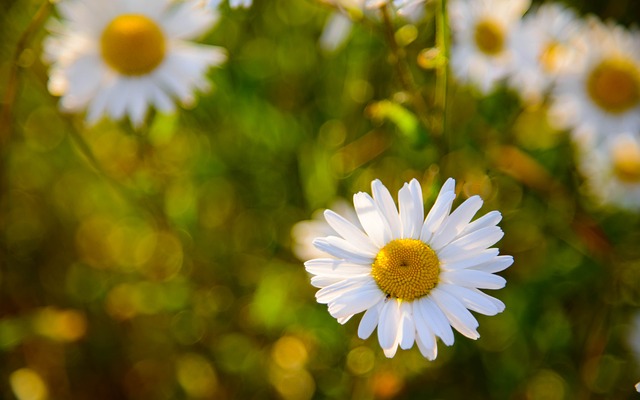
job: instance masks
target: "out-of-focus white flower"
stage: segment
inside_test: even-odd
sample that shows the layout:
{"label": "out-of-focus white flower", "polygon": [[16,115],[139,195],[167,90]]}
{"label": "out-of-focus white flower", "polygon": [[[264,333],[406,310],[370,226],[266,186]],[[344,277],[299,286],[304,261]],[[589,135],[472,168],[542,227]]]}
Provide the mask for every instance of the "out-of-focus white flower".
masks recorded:
{"label": "out-of-focus white flower", "polygon": [[[229,6],[232,8],[244,7],[245,8],[251,7],[253,0],[229,0]],[[201,3],[212,9],[217,9],[221,4],[224,0],[202,0]]]}
{"label": "out-of-focus white flower", "polygon": [[624,133],[606,137],[599,146],[583,141],[578,141],[578,165],[586,181],[587,189],[602,205],[625,209],[636,212],[640,211],[640,135]]}
{"label": "out-of-focus white flower", "polygon": [[[312,244],[313,240],[318,237],[334,235],[337,234],[326,221],[323,214],[325,210],[319,210],[314,213],[311,220],[300,221],[292,227],[291,234],[293,241],[292,250],[298,259],[305,261],[315,258],[325,257],[327,254],[319,250]],[[343,216],[350,222],[359,227],[360,227],[357,216],[354,209],[345,201],[341,199],[331,203],[331,208]]]}
{"label": "out-of-focus white flower", "polygon": [[327,52],[333,52],[337,50],[345,44],[351,32],[353,23],[351,17],[354,15],[363,14],[365,0],[325,0],[327,3],[337,7],[339,11],[332,13],[326,23],[319,41],[320,47]]}
{"label": "out-of-focus white flower", "polygon": [[514,44],[515,66],[508,82],[517,89],[525,102],[534,104],[542,102],[544,96],[549,90],[557,77],[567,72],[576,60],[578,55],[577,40],[577,34],[580,30],[580,21],[572,11],[557,3],[545,3],[526,15],[519,29],[515,31],[513,36]]}
{"label": "out-of-focus white flower", "polygon": [[448,13],[453,36],[451,55],[451,67],[456,78],[463,82],[477,86],[481,92],[486,94],[492,90],[499,81],[507,77],[514,69],[513,32],[520,28],[521,18],[530,5],[530,0],[450,0],[448,4]]}
{"label": "out-of-focus white flower", "polygon": [[320,289],[316,294],[317,301],[328,305],[329,313],[342,324],[358,313],[365,312],[359,325],[358,336],[367,339],[377,327],[379,343],[387,357],[394,357],[398,346],[408,350],[416,342],[422,354],[432,361],[437,355],[437,336],[448,346],[454,343],[452,327],[471,339],[478,339],[478,322],[469,310],[486,315],[494,315],[504,310],[504,303],[478,290],[503,288],[506,281],[495,273],[508,268],[513,262],[512,256],[499,256],[499,249],[490,247],[502,238],[504,232],[496,225],[501,219],[500,212],[494,211],[470,222],[483,203],[479,196],[472,196],[451,213],[452,204],[455,198],[455,183],[452,178],[445,182],[433,206],[425,219],[422,191],[418,181],[414,179],[400,190],[398,196],[399,209],[386,187],[378,179],[372,182],[372,196],[362,192],[354,195],[354,205],[360,226],[355,225],[333,211],[325,211],[325,219],[337,234],[316,239],[314,245],[330,256],[310,260],[305,263],[306,270],[314,276],[310,283]]}
{"label": "out-of-focus white flower", "polygon": [[606,25],[593,17],[585,23],[580,35],[583,44],[579,47],[585,49],[582,61],[574,63],[576,68],[558,79],[552,94],[552,102],[549,112],[550,123],[561,129],[571,129],[577,139],[590,141],[594,138],[583,138],[595,136],[596,143],[605,136],[625,132],[640,132],[640,33],[636,31],[628,31],[624,27],[611,24]]}
{"label": "out-of-focus white flower", "polygon": [[163,112],[174,111],[174,97],[184,104],[194,103],[194,90],[207,90],[209,85],[205,75],[209,68],[223,63],[226,59],[226,52],[221,48],[193,43],[189,40],[209,30],[217,20],[212,12],[200,10],[193,2],[175,2],[168,0],[109,0],[64,0],[56,4],[62,20],[53,20],[49,27],[53,34],[45,40],[45,59],[52,63],[48,87],[52,94],[61,96],[60,105],[63,110],[75,112],[87,109],[87,121],[94,122],[105,115],[118,119],[128,116],[134,126],[141,126],[150,105]]}

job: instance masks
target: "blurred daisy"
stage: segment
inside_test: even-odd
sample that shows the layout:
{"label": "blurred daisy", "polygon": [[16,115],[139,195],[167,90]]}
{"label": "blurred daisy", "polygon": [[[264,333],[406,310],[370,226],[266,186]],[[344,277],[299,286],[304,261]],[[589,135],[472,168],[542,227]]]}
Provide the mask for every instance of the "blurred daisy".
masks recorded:
{"label": "blurred daisy", "polygon": [[[301,221],[292,226],[291,235],[293,242],[292,250],[298,259],[305,261],[315,258],[321,258],[326,256],[326,253],[316,248],[312,243],[315,238],[325,236],[335,235],[337,234],[326,221],[323,214],[323,210],[319,210],[313,215],[311,220]],[[331,204],[331,209],[335,210],[353,224],[360,228],[357,216],[354,209],[345,201],[341,199]]]}
{"label": "blurred daisy", "polygon": [[224,50],[217,47],[201,45],[186,41],[208,31],[216,21],[214,13],[197,8],[194,2],[174,2],[170,0],[63,0],[56,5],[62,20],[53,20],[50,26],[52,34],[45,42],[45,58],[52,63],[48,87],[52,94],[62,96],[60,103],[63,110],[77,112],[86,109],[88,122],[94,122],[105,115],[118,119],[128,116],[134,126],[141,126],[150,105],[163,112],[174,111],[174,97],[184,104],[194,103],[194,90],[207,90],[209,86],[205,74],[208,68],[223,63],[226,58]]}
{"label": "blurred daisy", "polygon": [[343,46],[351,33],[353,23],[350,16],[359,16],[363,14],[364,0],[327,0],[326,3],[334,6],[339,10],[332,13],[325,24],[322,34],[319,40],[319,44],[322,49],[327,52],[334,52]]}
{"label": "blurred daisy", "polygon": [[625,209],[636,212],[640,211],[640,135],[624,134],[618,134],[606,138],[599,147],[582,142],[578,142],[578,165],[586,181],[586,185],[590,192],[601,204]]}
{"label": "blurred daisy", "polygon": [[[449,18],[453,36],[453,41],[451,53],[451,65],[453,73],[460,81],[473,84],[479,88],[482,93],[488,93],[513,70],[513,46],[518,44],[513,39],[513,32],[518,29],[522,16],[529,7],[530,0],[453,0],[448,3]],[[525,43],[520,45],[529,45]]]}
{"label": "blurred daisy", "polygon": [[580,29],[580,22],[572,11],[557,3],[545,3],[525,16],[520,29],[514,32],[514,52],[516,65],[509,79],[509,83],[517,89],[526,103],[540,103],[558,76],[566,72],[576,59],[577,53],[576,42],[578,33]]}
{"label": "blurred daisy", "polygon": [[478,339],[478,322],[469,310],[488,315],[494,315],[504,310],[504,303],[477,289],[499,289],[505,285],[505,279],[493,274],[509,267],[513,261],[512,256],[499,256],[499,250],[490,247],[502,238],[504,232],[496,226],[502,217],[496,210],[470,222],[483,203],[479,196],[470,197],[450,214],[455,195],[455,182],[451,178],[445,183],[428,215],[424,218],[422,191],[418,181],[414,179],[399,191],[399,211],[385,186],[378,179],[372,182],[373,197],[365,193],[359,193],[354,196],[355,210],[363,230],[329,209],[325,213],[325,218],[337,235],[319,238],[314,241],[314,245],[332,257],[309,260],[305,264],[308,272],[315,275],[311,280],[312,285],[321,289],[316,293],[317,302],[328,305],[329,313],[341,323],[345,323],[356,313],[365,312],[358,329],[359,338],[367,339],[377,327],[379,342],[387,357],[394,357],[398,346],[408,350],[416,342],[422,354],[432,361],[437,355],[436,337],[440,337],[447,346],[454,343],[453,327],[468,338]]}
{"label": "blurred daisy", "polygon": [[612,24],[606,25],[595,19],[591,19],[585,25],[580,36],[584,43],[581,47],[585,49],[582,63],[576,63],[576,69],[557,80],[552,96],[552,103],[549,113],[551,123],[562,129],[572,129],[574,134],[579,137],[588,135],[601,137],[605,134],[624,132],[640,132],[640,34]]}
{"label": "blurred daisy", "polygon": [[[232,8],[244,7],[245,8],[251,7],[252,3],[253,0],[229,0],[229,6]],[[202,1],[202,3],[207,5],[208,7],[212,9],[216,9],[220,6],[223,1],[224,0],[206,0]]]}

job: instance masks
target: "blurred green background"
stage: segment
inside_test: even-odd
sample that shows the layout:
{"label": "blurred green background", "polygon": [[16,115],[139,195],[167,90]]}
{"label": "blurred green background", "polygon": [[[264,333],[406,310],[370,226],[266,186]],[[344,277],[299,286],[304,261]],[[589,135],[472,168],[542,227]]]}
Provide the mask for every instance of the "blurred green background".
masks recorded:
{"label": "blurred green background", "polygon": [[[631,343],[640,344],[640,333],[632,328],[640,300],[640,221],[637,215],[597,208],[585,197],[566,133],[553,131],[544,123],[544,109],[522,109],[515,95],[503,89],[481,100],[451,81],[447,98],[445,136],[436,138],[421,126],[404,99],[380,22],[356,24],[346,47],[334,53],[322,52],[317,42],[331,9],[310,0],[257,0],[250,10],[221,9],[221,22],[203,41],[228,48],[228,64],[209,73],[214,89],[200,96],[196,107],[171,115],[152,115],[148,129],[136,133],[125,123],[105,121],[87,128],[81,115],[62,115],[46,89],[47,67],[40,59],[44,29],[36,29],[15,58],[17,43],[42,2],[6,0],[0,4],[0,93],[17,84],[16,100],[2,105],[10,114],[3,127],[0,172],[0,399],[387,399],[623,399],[637,396],[633,386],[640,378],[640,368]],[[445,178],[456,177],[460,201],[479,193],[486,201],[481,213],[496,209],[502,212],[505,237],[498,245],[502,253],[515,256],[515,264],[503,273],[508,287],[495,293],[508,307],[496,317],[479,316],[481,339],[473,342],[457,334],[454,347],[440,345],[437,361],[426,361],[415,348],[385,359],[374,335],[366,341],[357,338],[358,317],[341,327],[315,299],[308,275],[292,251],[291,226],[337,200],[368,189],[372,179],[380,178],[393,193],[414,176],[422,182],[428,207]],[[404,48],[414,78],[431,105],[435,72],[420,69],[415,61],[421,50],[434,45],[432,14],[416,25],[418,36]],[[581,15],[589,12],[629,25],[640,21],[638,1],[568,1]],[[87,143],[96,159],[90,160],[80,144]],[[396,29],[408,23],[397,19]]]}

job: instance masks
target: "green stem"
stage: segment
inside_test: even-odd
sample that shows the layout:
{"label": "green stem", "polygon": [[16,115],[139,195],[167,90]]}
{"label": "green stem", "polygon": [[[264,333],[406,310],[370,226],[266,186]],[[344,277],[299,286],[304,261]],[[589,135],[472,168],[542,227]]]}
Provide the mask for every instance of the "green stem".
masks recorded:
{"label": "green stem", "polygon": [[412,103],[419,119],[423,125],[427,132],[433,132],[432,124],[429,118],[428,106],[421,93],[416,86],[409,68],[407,64],[404,52],[397,43],[395,37],[395,32],[388,4],[380,8],[383,18],[385,29],[385,35],[389,44],[393,63],[401,85],[404,91],[411,95]]}
{"label": "green stem", "polygon": [[446,131],[447,110],[448,74],[449,46],[448,48],[448,21],[446,11],[446,0],[437,0],[435,20],[436,24],[436,46],[445,61],[438,64],[436,71],[436,89],[434,101],[434,105],[441,112],[440,124],[433,128],[440,134],[444,135]]}
{"label": "green stem", "polygon": [[43,1],[17,42],[11,63],[7,85],[3,101],[2,113],[0,115],[0,145],[4,146],[9,140],[12,130],[12,125],[13,107],[16,101],[20,84],[20,72],[21,70],[20,59],[27,47],[34,33],[39,29],[51,12],[52,3],[47,0]]}

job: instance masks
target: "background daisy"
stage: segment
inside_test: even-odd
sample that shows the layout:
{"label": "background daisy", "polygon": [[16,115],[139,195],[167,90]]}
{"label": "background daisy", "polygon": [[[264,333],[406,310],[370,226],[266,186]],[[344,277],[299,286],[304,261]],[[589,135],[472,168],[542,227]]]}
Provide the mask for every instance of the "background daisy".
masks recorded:
{"label": "background daisy", "polygon": [[610,23],[606,25],[592,17],[583,27],[580,34],[583,59],[575,63],[576,67],[559,79],[553,91],[550,112],[550,122],[560,128],[571,129],[576,136],[601,136],[624,132],[640,132],[640,34],[636,31],[628,31],[624,27]]}
{"label": "background daisy", "polygon": [[498,82],[506,77],[513,69],[513,45],[517,43],[511,37],[521,22],[521,18],[530,5],[529,0],[453,0],[448,3],[449,20],[453,36],[451,54],[451,67],[454,74],[460,81],[477,86],[482,93],[487,93],[493,89]]}
{"label": "background daisy", "polygon": [[328,304],[329,313],[341,323],[346,323],[356,313],[365,312],[358,329],[359,338],[367,339],[377,327],[379,343],[387,357],[394,357],[398,346],[408,350],[416,342],[422,354],[432,361],[437,355],[437,336],[448,346],[455,342],[451,326],[470,339],[478,339],[478,322],[468,309],[487,315],[495,315],[505,309],[502,302],[477,289],[501,289],[506,281],[493,273],[509,268],[513,261],[512,256],[498,256],[498,249],[490,247],[502,238],[504,232],[496,225],[501,219],[500,213],[495,211],[470,222],[483,203],[479,196],[472,196],[451,213],[452,204],[455,198],[455,181],[450,179],[444,184],[429,213],[424,219],[422,192],[419,183],[414,179],[400,190],[398,196],[399,210],[386,187],[378,179],[372,182],[372,196],[362,192],[354,195],[354,206],[363,230],[332,211],[325,212],[325,219],[338,234],[314,240],[315,246],[333,257],[314,259],[305,263],[307,271],[314,275],[310,283],[321,289],[315,294],[319,303]]}
{"label": "background daisy", "polygon": [[194,103],[194,90],[207,90],[209,86],[205,74],[209,67],[219,65],[226,60],[224,49],[192,43],[188,40],[198,36],[212,28],[217,19],[213,13],[196,7],[195,2],[176,2],[168,0],[105,1],[101,0],[64,0],[57,4],[61,19],[50,22],[51,36],[45,41],[45,57],[51,64],[49,87],[51,93],[61,97],[60,105],[64,111],[76,112],[86,109],[88,122],[94,122],[105,115],[118,119],[128,116],[134,126],[141,125],[150,106],[164,112],[174,111],[174,97],[184,104]]}
{"label": "background daisy", "polygon": [[558,76],[566,72],[574,62],[578,51],[576,47],[577,35],[580,29],[580,22],[572,11],[557,3],[546,3],[530,11],[525,17],[521,25],[514,33],[513,38],[514,42],[513,46],[516,66],[509,77],[509,83],[518,90],[523,100],[528,103],[540,103]]}
{"label": "background daisy", "polygon": [[588,192],[604,205],[626,209],[630,211],[640,211],[640,135],[634,135],[626,133],[606,137],[601,145],[578,142],[578,165],[586,181]]}

